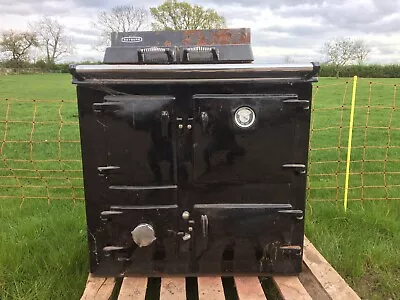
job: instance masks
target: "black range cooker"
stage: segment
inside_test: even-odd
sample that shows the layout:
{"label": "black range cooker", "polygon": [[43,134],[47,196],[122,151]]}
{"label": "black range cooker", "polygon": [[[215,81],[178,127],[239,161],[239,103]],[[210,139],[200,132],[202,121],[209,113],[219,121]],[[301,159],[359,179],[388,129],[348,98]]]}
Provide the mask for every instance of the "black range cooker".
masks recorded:
{"label": "black range cooker", "polygon": [[90,271],[96,275],[106,276],[182,274],[188,276],[206,274],[256,274],[260,275],[295,274],[301,271],[302,262],[307,164],[312,91],[312,82],[316,82],[319,66],[315,63],[279,65],[267,64],[254,64],[249,29],[225,29],[219,30],[136,32],[113,33],[111,46],[105,51],[104,64],[70,66],[73,81],[77,86],[90,262]]}

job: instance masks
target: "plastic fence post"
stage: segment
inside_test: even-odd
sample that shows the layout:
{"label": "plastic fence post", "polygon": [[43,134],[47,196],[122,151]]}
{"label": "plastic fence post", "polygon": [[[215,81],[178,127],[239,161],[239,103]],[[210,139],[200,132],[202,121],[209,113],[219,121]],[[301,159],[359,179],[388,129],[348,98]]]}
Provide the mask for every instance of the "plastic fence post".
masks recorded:
{"label": "plastic fence post", "polygon": [[350,164],[351,160],[352,140],[354,121],[355,101],[356,99],[357,81],[358,77],[354,76],[353,84],[352,99],[351,103],[350,122],[349,126],[348,145],[347,151],[346,168],[345,181],[344,202],[344,207],[345,213],[347,210],[348,196],[349,180]]}

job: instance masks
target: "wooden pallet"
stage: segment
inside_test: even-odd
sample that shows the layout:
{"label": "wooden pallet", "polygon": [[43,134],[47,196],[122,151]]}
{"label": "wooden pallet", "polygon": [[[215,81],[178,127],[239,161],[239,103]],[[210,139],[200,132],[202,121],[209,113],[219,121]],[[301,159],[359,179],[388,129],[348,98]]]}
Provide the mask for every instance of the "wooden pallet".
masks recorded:
{"label": "wooden pallet", "polygon": [[[147,293],[147,299],[176,300],[192,299],[207,300],[221,300],[228,299],[251,300],[281,299],[288,300],[344,300],[355,300],[360,298],[347,284],[343,279],[307,239],[305,238],[303,261],[303,272],[298,276],[278,276],[268,279],[253,277],[236,276],[232,278],[210,277],[201,277],[188,279],[184,277],[164,277],[160,279],[155,279],[143,277],[127,277],[123,279],[122,284],[118,284],[114,278],[100,278],[89,275],[84,293],[81,300],[107,300],[111,298],[121,300],[144,300]],[[263,283],[270,281],[271,285],[267,286]]]}

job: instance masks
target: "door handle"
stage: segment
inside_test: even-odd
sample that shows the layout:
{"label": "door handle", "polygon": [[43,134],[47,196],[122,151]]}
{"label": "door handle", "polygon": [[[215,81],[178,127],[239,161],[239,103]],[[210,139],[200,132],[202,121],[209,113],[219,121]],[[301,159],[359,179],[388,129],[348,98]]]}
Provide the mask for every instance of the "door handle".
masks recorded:
{"label": "door handle", "polygon": [[172,63],[176,61],[176,52],[173,48],[151,47],[149,48],[144,48],[139,50],[138,53],[138,59],[140,63]]}
{"label": "door handle", "polygon": [[162,137],[168,137],[168,133],[169,117],[169,112],[167,111],[162,111],[161,114],[161,131]]}
{"label": "door handle", "polygon": [[201,112],[201,118],[202,130],[203,134],[205,133],[208,126],[209,121],[209,117],[207,112]]}
{"label": "door handle", "polygon": [[203,237],[206,238],[208,237],[208,230],[209,224],[207,215],[201,215],[201,221]]}
{"label": "door handle", "polygon": [[219,59],[219,52],[217,48],[212,47],[196,46],[198,47],[193,47],[184,49],[183,54],[183,61],[187,62],[204,61],[218,61]]}

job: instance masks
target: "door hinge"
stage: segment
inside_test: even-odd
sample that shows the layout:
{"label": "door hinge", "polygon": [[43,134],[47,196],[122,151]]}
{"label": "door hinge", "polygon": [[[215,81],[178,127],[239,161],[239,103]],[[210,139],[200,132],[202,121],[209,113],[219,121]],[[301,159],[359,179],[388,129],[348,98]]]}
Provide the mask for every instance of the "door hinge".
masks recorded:
{"label": "door hinge", "polygon": [[93,108],[94,112],[98,113],[113,112],[114,112],[121,109],[121,107],[122,103],[118,102],[104,102],[100,103],[95,103],[93,104]]}
{"label": "door hinge", "polygon": [[284,164],[282,167],[285,169],[290,169],[297,173],[298,174],[306,174],[306,166],[303,164]]}
{"label": "door hinge", "polygon": [[120,167],[118,166],[106,166],[102,167],[98,167],[97,169],[100,176],[107,176],[111,173],[117,173],[120,169]]}
{"label": "door hinge", "polygon": [[122,215],[124,213],[120,211],[102,211],[100,215],[100,219],[103,221],[108,221],[111,217],[116,216]]}
{"label": "door hinge", "polygon": [[292,107],[293,107],[305,110],[309,110],[310,108],[310,101],[308,100],[288,99],[290,100],[284,100],[283,103]]}
{"label": "door hinge", "polygon": [[292,216],[298,220],[303,220],[304,216],[304,214],[303,210],[279,210],[278,213],[280,214],[289,215],[287,216]]}

